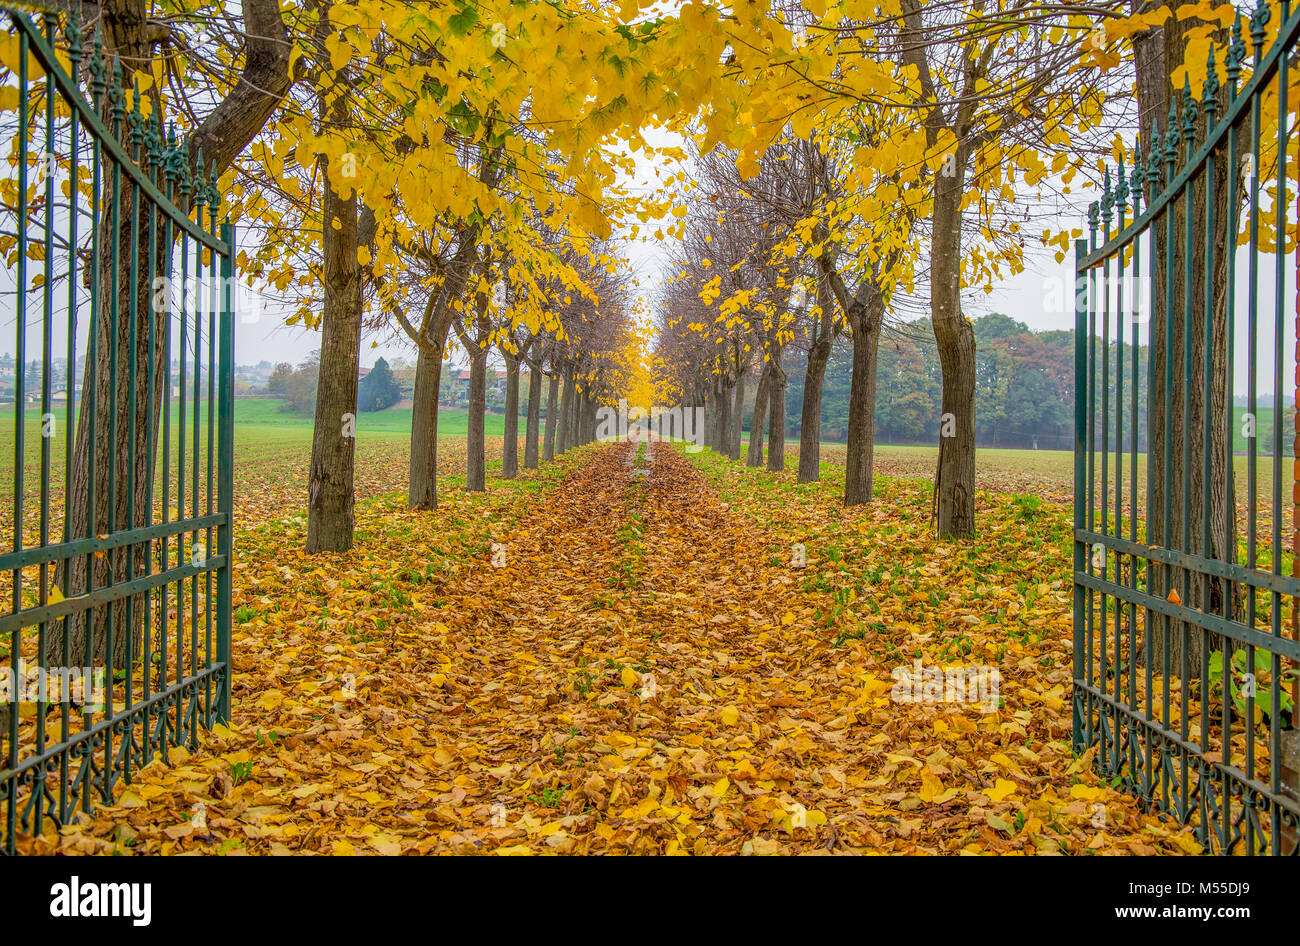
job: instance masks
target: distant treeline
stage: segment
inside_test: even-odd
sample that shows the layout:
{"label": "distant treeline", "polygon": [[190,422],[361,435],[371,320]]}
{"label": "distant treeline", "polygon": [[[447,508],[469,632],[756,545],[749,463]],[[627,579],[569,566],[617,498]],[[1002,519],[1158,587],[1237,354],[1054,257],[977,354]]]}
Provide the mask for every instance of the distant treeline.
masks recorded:
{"label": "distant treeline", "polygon": [[[977,347],[976,416],[977,444],[982,447],[1069,449],[1073,447],[1074,401],[1074,331],[1066,330],[1035,331],[1009,316],[992,312],[973,321]],[[885,326],[879,348],[877,401],[875,415],[877,443],[936,443],[940,432],[941,372],[929,318]],[[843,335],[836,342],[826,373],[821,432],[823,441],[840,442],[846,439],[851,368],[851,342]],[[1107,381],[1109,417],[1094,416],[1096,443],[1114,449],[1117,394],[1117,357],[1123,357],[1123,447],[1131,447],[1133,392],[1133,347],[1110,344]],[[787,429],[791,437],[799,436],[806,357],[792,347],[784,360],[787,376]],[[1272,455],[1274,415],[1270,392],[1260,397],[1255,424],[1259,456]],[[1137,349],[1138,385],[1137,412],[1138,450],[1146,450],[1147,386],[1147,347]],[[1244,406],[1237,406],[1233,445],[1239,453],[1248,449],[1243,433]],[[1294,406],[1284,408],[1283,451],[1289,454],[1294,428]],[[1234,392],[1234,403],[1245,405],[1239,392]],[[1095,381],[1101,387],[1101,364]]]}

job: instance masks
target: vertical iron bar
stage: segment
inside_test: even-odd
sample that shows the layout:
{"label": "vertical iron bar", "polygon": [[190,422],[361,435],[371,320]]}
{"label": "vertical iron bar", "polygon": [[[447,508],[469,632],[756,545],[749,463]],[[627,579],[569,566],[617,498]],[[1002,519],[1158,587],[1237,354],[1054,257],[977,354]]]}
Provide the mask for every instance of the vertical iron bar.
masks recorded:
{"label": "vertical iron bar", "polygon": [[220,407],[219,506],[222,522],[218,529],[217,552],[222,558],[217,584],[217,602],[216,660],[222,667],[217,712],[217,723],[229,724],[233,669],[231,645],[233,544],[233,425],[234,320],[232,291],[236,237],[235,228],[228,222],[223,226],[222,238],[226,245],[226,253],[222,260],[222,281],[224,298],[220,319],[221,344],[220,367]]}
{"label": "vertical iron bar", "polygon": [[[139,255],[140,214],[141,188],[132,175],[130,189],[131,203],[128,293],[128,391],[127,440],[126,529],[134,529],[137,525],[135,515],[137,480],[136,458],[138,389]],[[123,710],[130,711],[134,705],[134,650],[136,621],[135,608],[136,596],[128,595],[123,600],[125,627],[124,654],[124,689]],[[134,102],[126,144],[128,156],[139,164],[139,92],[133,79]],[[134,726],[129,722],[123,729],[124,746],[122,776],[128,782],[132,779],[134,757]],[[136,543],[129,543],[124,548],[126,581],[136,578]]]}
{"label": "vertical iron bar", "polygon": [[[17,251],[15,285],[16,362],[14,415],[15,421],[13,551],[18,552],[23,548],[23,502],[25,439],[26,308],[27,202],[26,194],[28,87],[28,46],[26,33],[19,31],[18,157],[17,174]],[[21,658],[22,627],[18,627],[11,635],[10,650],[12,677],[16,684],[10,697],[9,716],[9,769],[16,768],[18,760],[18,733],[20,680],[25,684]],[[17,780],[10,783],[15,794],[7,808],[6,839],[11,850],[16,832]],[[22,570],[15,566],[12,575],[12,610],[16,613],[22,609]]]}
{"label": "vertical iron bar", "polygon": [[[218,421],[216,414],[216,381],[219,368],[217,357],[217,324],[219,308],[224,302],[224,286],[225,270],[224,257],[219,261],[214,252],[211,268],[213,280],[210,292],[207,365],[208,379],[206,406],[207,436],[205,463],[206,478],[205,491],[205,515],[212,515],[215,507],[216,451],[216,437]],[[205,616],[205,644],[203,668],[212,666],[214,639],[213,575],[211,565],[205,560],[204,584]],[[210,675],[205,678],[203,690],[202,718],[205,726],[211,725],[212,705],[212,681]],[[210,525],[205,531],[205,557],[210,560],[216,555],[214,530]],[[217,234],[216,220],[217,205],[215,200],[211,203],[212,233]]]}
{"label": "vertical iron bar", "polygon": [[1074,243],[1075,259],[1074,304],[1075,327],[1074,344],[1074,373],[1076,388],[1074,408],[1074,451],[1073,458],[1074,486],[1073,509],[1075,536],[1073,551],[1073,567],[1076,576],[1072,598],[1074,632],[1072,654],[1073,678],[1075,682],[1072,723],[1074,750],[1080,753],[1086,750],[1088,743],[1084,725],[1084,701],[1086,697],[1083,687],[1087,685],[1083,630],[1085,626],[1085,593],[1077,578],[1087,567],[1088,550],[1082,534],[1086,525],[1086,494],[1091,488],[1086,479],[1087,419],[1087,398],[1077,396],[1077,392],[1087,375],[1087,322],[1086,301],[1081,300],[1086,275],[1081,262],[1087,254],[1087,243],[1080,238]]}
{"label": "vertical iron bar", "polygon": [[[64,516],[63,542],[72,541],[70,506],[73,485],[73,460],[75,445],[76,364],[78,251],[79,245],[77,220],[78,202],[80,134],[78,109],[72,106],[69,110],[68,285],[68,316],[64,422],[65,427]],[[71,666],[71,637],[73,625],[70,615],[63,618],[61,656],[64,666]],[[75,786],[70,796],[65,795],[60,807],[60,820],[66,823],[78,797],[86,794],[84,787],[76,790]],[[85,689],[93,684],[93,672],[88,664],[83,664],[82,696],[84,705],[94,699]],[[71,733],[71,706],[65,701],[62,716],[61,738],[66,743]],[[69,753],[65,750],[60,757],[60,780],[66,789],[70,785]],[[65,593],[70,593],[73,558],[69,556],[62,559]],[[79,47],[72,50],[73,76],[77,74],[77,56]]]}
{"label": "vertical iron bar", "polygon": [[[86,538],[95,536],[98,502],[96,448],[97,439],[99,324],[102,302],[100,295],[101,251],[100,240],[104,175],[102,143],[98,135],[92,133],[90,137],[92,160],[90,259],[88,334],[86,362],[88,382],[86,390],[87,406],[85,421],[88,433],[87,465]],[[78,619],[82,632],[84,666],[93,666],[93,634],[94,610],[89,610]],[[81,793],[82,810],[88,812],[91,806],[92,745],[88,744],[82,766],[84,777]],[[94,552],[89,552],[85,559],[85,590],[88,594],[94,587]],[[104,92],[101,79],[96,77],[92,85],[97,109],[102,111]],[[93,703],[88,700],[83,705],[83,730],[91,727],[94,714]],[[114,681],[105,668],[104,683],[106,696]],[[103,68],[102,60],[96,58],[96,64]],[[97,44],[95,56],[100,55]]]}
{"label": "vertical iron bar", "polygon": [[[53,84],[52,73],[47,66],[45,73],[44,95],[45,101],[44,148],[40,156],[42,178],[45,185],[42,213],[44,218],[42,304],[41,471],[40,546],[50,545],[50,485],[52,440],[55,435],[52,410],[53,336],[53,268],[54,133]],[[47,649],[49,622],[43,621],[38,624],[37,655],[47,689],[38,696],[36,751],[40,756],[45,753],[47,740],[46,721],[49,699],[49,663]],[[45,604],[49,601],[49,564],[43,562],[39,569],[38,603]],[[67,705],[66,676],[59,676],[59,693],[61,710]],[[48,39],[53,45],[54,17],[48,14],[42,17]],[[43,803],[36,806],[34,830],[39,834],[42,826]],[[48,788],[43,768],[35,790],[42,795]],[[59,810],[64,806],[66,786],[60,783]]]}
{"label": "vertical iron bar", "polygon": [[[1271,571],[1276,576],[1282,575],[1282,525],[1281,506],[1282,484],[1282,407],[1283,372],[1286,248],[1288,201],[1288,179],[1287,156],[1289,144],[1289,54],[1278,59],[1278,108],[1277,187],[1274,197],[1276,213],[1275,245],[1274,370],[1273,374],[1272,515]],[[1275,796],[1281,793],[1281,659],[1275,648],[1271,651],[1270,760],[1270,790]],[[1282,595],[1272,590],[1270,622],[1272,636],[1282,637]],[[1272,853],[1280,854],[1282,829],[1279,806],[1274,803],[1271,807],[1272,822],[1271,839]],[[1290,15],[1290,0],[1282,0],[1280,12],[1283,25]]]}
{"label": "vertical iron bar", "polygon": [[[166,281],[158,284],[157,231],[159,207],[151,198],[148,205],[149,239],[147,273],[150,289],[150,310],[148,314],[148,333],[146,377],[146,415],[147,471],[144,479],[145,499],[145,527],[152,526],[156,462],[158,454],[157,431],[157,349],[159,342],[156,330],[160,304],[164,310],[170,301],[170,288]],[[154,749],[152,718],[153,674],[153,616],[155,592],[151,590],[142,597],[145,612],[143,616],[141,702],[142,752],[146,764],[153,759]],[[150,541],[141,545],[145,556],[145,575],[153,572],[155,543]],[[158,171],[157,155],[150,155],[151,180],[157,187],[163,184]],[[161,608],[166,610],[165,593],[159,597]],[[165,541],[156,544],[165,548]]]}

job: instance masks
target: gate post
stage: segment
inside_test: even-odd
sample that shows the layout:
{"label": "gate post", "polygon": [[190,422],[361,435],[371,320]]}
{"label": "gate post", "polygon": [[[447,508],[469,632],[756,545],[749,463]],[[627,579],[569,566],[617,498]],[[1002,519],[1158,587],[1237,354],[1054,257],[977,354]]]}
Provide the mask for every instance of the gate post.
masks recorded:
{"label": "gate post", "polygon": [[223,684],[220,689],[215,721],[228,725],[230,718],[231,694],[233,686],[233,664],[231,659],[233,546],[233,383],[234,361],[234,318],[233,291],[235,248],[235,227],[227,221],[222,228],[222,238],[228,250],[221,263],[221,305],[219,331],[219,384],[221,392],[219,410],[218,507],[223,520],[218,529],[217,550],[223,561],[217,576],[217,613],[216,660],[223,664]]}
{"label": "gate post", "polygon": [[[1091,490],[1091,484],[1086,482],[1085,454],[1087,441],[1087,397],[1079,394],[1088,371],[1087,352],[1087,300],[1080,299],[1083,282],[1079,265],[1087,253],[1087,241],[1075,240],[1075,280],[1073,288],[1075,313],[1074,360],[1075,409],[1074,426],[1074,517],[1073,568],[1076,575],[1086,568],[1087,553],[1082,536],[1085,525],[1085,489]],[[1072,697],[1072,744],[1077,753],[1085,750],[1083,710],[1084,694],[1077,685],[1085,680],[1085,655],[1083,635],[1085,626],[1085,597],[1083,588],[1076,580],[1072,589],[1073,617],[1073,641],[1072,674],[1076,686]]]}
{"label": "gate post", "polygon": [[[1294,379],[1296,392],[1293,449],[1293,517],[1292,528],[1293,576],[1300,577],[1300,298],[1297,298],[1295,324],[1297,365]],[[1291,693],[1293,702],[1292,718],[1293,728],[1280,734],[1281,756],[1279,767],[1282,793],[1295,800],[1300,800],[1300,731],[1293,727],[1300,721],[1300,687],[1293,680]],[[1282,824],[1280,853],[1285,854],[1296,849],[1298,838],[1296,824]],[[1291,639],[1300,639],[1300,598],[1292,596]],[[1297,285],[1300,285],[1300,251],[1298,251]],[[1275,405],[1275,412],[1283,409],[1281,405]]]}

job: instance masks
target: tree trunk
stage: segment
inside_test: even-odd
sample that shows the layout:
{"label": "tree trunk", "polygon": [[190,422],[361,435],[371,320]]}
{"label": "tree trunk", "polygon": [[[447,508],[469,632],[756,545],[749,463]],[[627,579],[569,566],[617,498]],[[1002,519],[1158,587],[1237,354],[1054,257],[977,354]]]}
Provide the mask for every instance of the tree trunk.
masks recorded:
{"label": "tree trunk", "polygon": [[[308,524],[306,552],[345,551],[352,547],[354,523],[354,471],[355,427],[361,327],[363,311],[360,270],[357,257],[358,235],[358,200],[355,190],[346,200],[334,191],[327,174],[327,158],[319,160],[325,188],[323,216],[326,221],[339,220],[340,227],[324,226],[323,251],[324,312],[309,487]],[[334,104],[335,119],[346,114],[347,105],[342,98]]]}
{"label": "tree trunk", "polygon": [[573,402],[573,409],[570,421],[570,446],[575,449],[583,445],[584,439],[586,391],[577,390]]}
{"label": "tree trunk", "polygon": [[743,368],[738,371],[734,392],[733,403],[731,413],[731,425],[728,435],[728,455],[731,460],[740,461],[743,433],[743,412],[745,393],[745,374]]}
{"label": "tree trunk", "polygon": [[714,410],[714,400],[711,386],[704,386],[698,397],[703,409],[704,428],[703,432],[704,444],[710,451],[716,449],[716,418]]}
{"label": "tree trunk", "polygon": [[751,420],[750,437],[745,466],[755,468],[763,466],[763,455],[764,431],[769,403],[769,387],[770,367],[765,363],[760,375]]}
{"label": "tree trunk", "polygon": [[547,408],[547,414],[542,459],[546,461],[553,460],[556,452],[557,431],[560,422],[558,414],[559,387],[560,381],[558,374],[553,370],[548,379]]}
{"label": "tree trunk", "polygon": [[722,383],[718,395],[719,413],[718,436],[718,452],[729,456],[732,425],[732,397],[727,385]]}
{"label": "tree trunk", "polygon": [[541,389],[542,378],[539,364],[529,364],[529,376],[524,465],[526,469],[538,469],[539,449],[539,432]]}
{"label": "tree trunk", "polygon": [[852,332],[853,354],[846,456],[845,506],[867,503],[872,500],[874,481],[874,429],[877,388],[877,361],[879,340],[884,313],[883,301],[877,293],[871,296],[868,303],[855,302],[850,324]]}
{"label": "tree trunk", "polygon": [[437,507],[437,434],[440,378],[442,363],[439,344],[439,353],[427,352],[421,347],[418,354],[413,398],[411,444],[409,472],[408,503],[412,509],[431,510]]}
{"label": "tree trunk", "polygon": [[[819,478],[820,464],[820,418],[826,367],[833,346],[829,333],[823,331],[810,348],[806,367],[801,418],[798,478],[799,483],[813,482]],[[854,404],[850,399],[850,413]]]}
{"label": "tree trunk", "polygon": [[724,440],[723,427],[725,419],[723,405],[725,395],[720,380],[715,378],[709,389],[709,399],[711,406],[711,415],[712,423],[710,429],[712,440],[710,446],[713,451],[721,453],[724,449]]}
{"label": "tree trunk", "polygon": [[576,370],[570,381],[569,390],[569,395],[566,399],[566,415],[567,449],[575,449],[579,444],[580,436],[578,428],[580,416],[580,398],[579,383]]}
{"label": "tree trunk", "polygon": [[562,396],[559,407],[559,426],[557,435],[556,454],[563,454],[569,448],[572,438],[572,422],[574,401],[576,400],[576,388],[572,370],[565,372]]}
{"label": "tree trunk", "polygon": [[504,357],[506,370],[505,422],[502,467],[502,476],[508,479],[513,478],[517,475],[518,463],[519,366],[521,360],[505,352]]}
{"label": "tree trunk", "polygon": [[470,352],[470,378],[468,412],[466,487],[471,491],[485,491],[485,422],[487,349],[476,345]]}
{"label": "tree trunk", "polygon": [[598,402],[595,396],[590,394],[586,396],[586,409],[584,413],[584,434],[583,443],[590,443],[595,440],[596,422],[596,418],[598,407]]}
{"label": "tree trunk", "polygon": [[957,146],[956,174],[936,177],[931,256],[931,315],[942,371],[941,432],[935,494],[938,534],[940,538],[973,538],[975,531],[975,340],[972,324],[962,315],[960,303],[962,204],[967,157],[965,144]]}
{"label": "tree trunk", "polygon": [[777,472],[784,470],[785,425],[785,403],[786,379],[784,369],[780,366],[781,349],[780,345],[772,345],[770,368],[768,383],[769,405],[769,437],[767,470]]}

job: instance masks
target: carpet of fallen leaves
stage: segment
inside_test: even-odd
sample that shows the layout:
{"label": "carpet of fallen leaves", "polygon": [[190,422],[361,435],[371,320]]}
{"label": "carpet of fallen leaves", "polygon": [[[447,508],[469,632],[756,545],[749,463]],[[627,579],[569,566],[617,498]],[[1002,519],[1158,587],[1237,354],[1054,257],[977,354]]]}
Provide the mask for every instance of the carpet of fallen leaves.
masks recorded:
{"label": "carpet of fallen leaves", "polygon": [[[304,462],[304,444],[292,441],[281,443],[270,441],[240,447],[235,469],[235,491],[238,518],[244,520],[283,515],[302,508],[308,492],[308,464]],[[405,489],[408,481],[410,450],[409,438],[379,435],[358,437],[355,459],[354,488],[358,502],[390,492]],[[439,440],[438,466],[441,478],[450,482],[462,481],[465,473],[466,441],[464,437],[444,437]],[[500,459],[503,447],[503,437],[486,437],[484,453],[489,464]]]}
{"label": "carpet of fallen leaves", "polygon": [[[1200,850],[1188,833],[1138,812],[1130,798],[1101,785],[1069,748],[1068,510],[1050,502],[1034,509],[981,491],[981,539],[965,545],[938,543],[930,536],[928,483],[881,478],[873,505],[844,510],[835,471],[810,486],[665,444],[585,447],[512,482],[493,479],[484,495],[447,488],[435,513],[411,513],[394,493],[358,504],[358,545],[350,554],[305,557],[301,516],[272,518],[242,530],[237,548],[234,724],[208,735],[199,750],[147,768],[108,805],[57,835],[25,840],[25,850],[97,853],[1176,853]],[[989,664],[1002,672],[998,704],[896,702],[891,671],[919,659],[932,666]],[[794,543],[804,546],[806,566],[791,560]]]}

